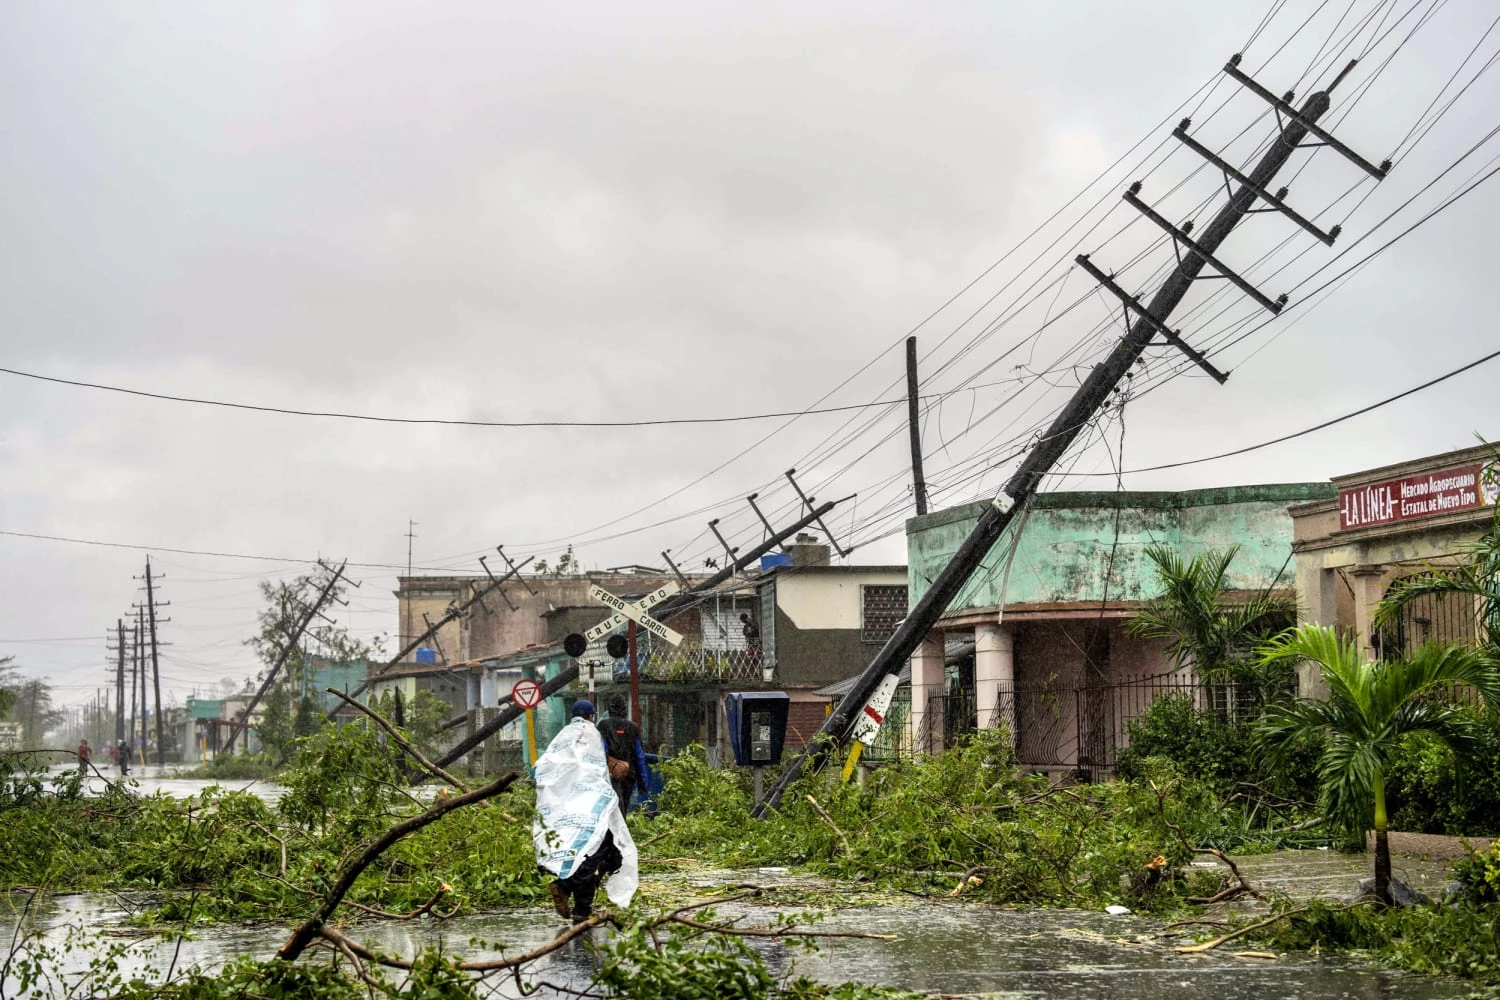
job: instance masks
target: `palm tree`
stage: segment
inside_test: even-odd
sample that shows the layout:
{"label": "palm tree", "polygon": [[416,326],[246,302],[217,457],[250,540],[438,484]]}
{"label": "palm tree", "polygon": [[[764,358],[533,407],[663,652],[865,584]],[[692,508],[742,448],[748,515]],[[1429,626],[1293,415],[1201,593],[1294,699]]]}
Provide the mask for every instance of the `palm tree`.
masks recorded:
{"label": "palm tree", "polygon": [[1341,636],[1335,628],[1306,624],[1265,644],[1260,659],[1267,664],[1317,663],[1330,693],[1328,700],[1300,698],[1270,707],[1259,724],[1258,739],[1274,760],[1302,741],[1323,739],[1317,770],[1320,783],[1320,808],[1326,820],[1351,830],[1363,830],[1364,820],[1372,817],[1375,834],[1375,892],[1381,901],[1390,904],[1390,864],[1385,796],[1385,771],[1403,736],[1422,732],[1448,745],[1461,760],[1473,749],[1470,716],[1453,704],[1449,696],[1456,683],[1476,688],[1489,706],[1500,702],[1500,671],[1494,661],[1477,650],[1433,643],[1424,645],[1405,660],[1382,663],[1365,662],[1356,638]]}
{"label": "palm tree", "polygon": [[1403,609],[1423,597],[1432,596],[1438,599],[1471,599],[1478,604],[1478,619],[1491,655],[1500,655],[1500,506],[1497,506],[1491,525],[1477,541],[1459,550],[1467,557],[1457,565],[1441,567],[1428,566],[1425,574],[1396,582],[1377,607],[1371,628],[1383,628],[1396,621]]}
{"label": "palm tree", "polygon": [[1162,593],[1147,603],[1126,625],[1129,635],[1166,640],[1166,652],[1178,669],[1191,665],[1202,682],[1210,684],[1237,682],[1249,688],[1261,704],[1275,697],[1286,672],[1260,670],[1253,654],[1257,645],[1296,621],[1296,598],[1271,592],[1270,588],[1242,600],[1231,597],[1228,585],[1228,568],[1240,548],[1236,545],[1222,550],[1210,550],[1187,561],[1174,549],[1155,543],[1144,550],[1155,566]]}

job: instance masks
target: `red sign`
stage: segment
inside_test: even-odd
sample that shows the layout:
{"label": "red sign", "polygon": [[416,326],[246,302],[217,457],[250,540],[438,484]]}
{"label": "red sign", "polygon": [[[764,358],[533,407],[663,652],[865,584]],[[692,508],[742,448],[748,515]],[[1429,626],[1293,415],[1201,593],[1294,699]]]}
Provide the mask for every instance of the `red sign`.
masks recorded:
{"label": "red sign", "polygon": [[542,701],[542,693],[541,686],[533,679],[521,679],[514,684],[511,694],[513,703],[520,708],[528,710],[536,707]]}
{"label": "red sign", "polygon": [[1469,465],[1410,476],[1340,491],[1338,499],[1340,531],[1459,512],[1478,508],[1490,501],[1481,479],[1486,467],[1481,462]]}

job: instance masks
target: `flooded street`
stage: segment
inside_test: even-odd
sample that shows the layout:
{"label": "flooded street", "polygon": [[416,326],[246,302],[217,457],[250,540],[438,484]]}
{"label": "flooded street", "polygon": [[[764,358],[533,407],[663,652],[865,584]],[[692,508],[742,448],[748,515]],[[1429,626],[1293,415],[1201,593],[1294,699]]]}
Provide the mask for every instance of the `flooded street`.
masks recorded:
{"label": "flooded street", "polygon": [[[184,776],[193,769],[187,765],[171,764],[160,766],[152,764],[134,764],[123,780],[135,786],[136,793],[145,796],[162,793],[174,798],[191,798],[216,785],[228,790],[249,792],[269,803],[275,803],[284,791],[283,787],[264,779],[221,779],[209,780]],[[104,793],[106,784],[119,782],[121,778],[115,766],[99,766],[99,774],[91,773],[85,782],[87,794],[97,796]],[[72,765],[59,765],[49,769],[49,777],[56,778],[74,769]]]}
{"label": "flooded street", "polygon": [[[953,900],[914,900],[844,908],[832,913],[817,927],[897,935],[898,940],[831,939],[814,954],[773,940],[755,942],[777,974],[794,972],[828,982],[851,980],[947,994],[1010,998],[1213,998],[1224,1000],[1290,996],[1332,998],[1452,998],[1470,995],[1472,984],[1412,976],[1343,959],[1300,954],[1263,958],[1245,956],[1255,946],[1234,944],[1202,956],[1181,956],[1170,950],[1181,938],[1158,939],[1160,920],[1073,910],[1005,909]],[[350,929],[351,936],[380,949],[408,955],[429,944],[477,960],[532,949],[553,937],[564,925],[546,909],[532,908],[410,924],[369,923]],[[145,939],[138,941],[128,964],[165,970],[177,951],[176,967],[213,967],[241,953],[267,958],[287,939],[287,927],[199,927],[193,940]],[[1241,866],[1256,884],[1303,894],[1346,893],[1368,865],[1368,858],[1325,851],[1283,852],[1246,859]],[[61,940],[68,925],[84,926],[98,940],[128,940],[134,932],[122,926],[136,900],[93,893],[52,897],[37,908],[36,921],[52,941]],[[533,974],[561,988],[532,995],[560,997],[589,983],[595,956],[590,944],[580,940],[536,963]],[[807,886],[810,880],[789,873],[701,872],[687,882],[703,893],[750,877],[769,886]],[[720,916],[766,924],[780,912],[770,906],[721,906]],[[1441,866],[1402,862],[1408,878],[1441,877]],[[499,996],[520,997],[513,984],[498,984]],[[79,951],[71,965],[81,969],[88,957]],[[829,900],[849,899],[836,888],[829,888]],[[25,897],[13,893],[9,906],[20,907]],[[596,942],[608,939],[605,931],[594,931]]]}

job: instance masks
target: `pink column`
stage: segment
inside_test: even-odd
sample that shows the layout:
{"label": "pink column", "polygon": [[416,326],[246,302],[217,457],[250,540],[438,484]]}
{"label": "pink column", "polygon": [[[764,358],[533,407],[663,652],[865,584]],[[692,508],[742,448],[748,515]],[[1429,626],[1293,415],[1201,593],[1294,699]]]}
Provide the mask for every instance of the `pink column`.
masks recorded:
{"label": "pink column", "polygon": [[911,721],[912,745],[915,752],[930,753],[940,749],[942,718],[936,718],[929,723],[928,702],[930,696],[943,694],[944,688],[944,645],[942,632],[934,632],[919,645],[910,658],[911,676]]}

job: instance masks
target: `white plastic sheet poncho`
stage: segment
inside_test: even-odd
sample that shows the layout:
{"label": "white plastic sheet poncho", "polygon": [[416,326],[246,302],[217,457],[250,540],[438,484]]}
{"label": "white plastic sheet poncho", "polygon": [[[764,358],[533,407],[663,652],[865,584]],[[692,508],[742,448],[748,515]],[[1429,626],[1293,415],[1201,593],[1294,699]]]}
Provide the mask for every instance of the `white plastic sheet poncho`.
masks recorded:
{"label": "white plastic sheet poncho", "polygon": [[616,906],[628,906],[639,884],[638,854],[607,773],[604,744],[597,727],[586,719],[576,717],[552,740],[535,766],[536,807],[532,829],[537,864],[561,879],[569,877],[580,863],[598,848],[607,830],[613,833],[614,843],[622,855],[622,867],[603,884],[608,897]]}

